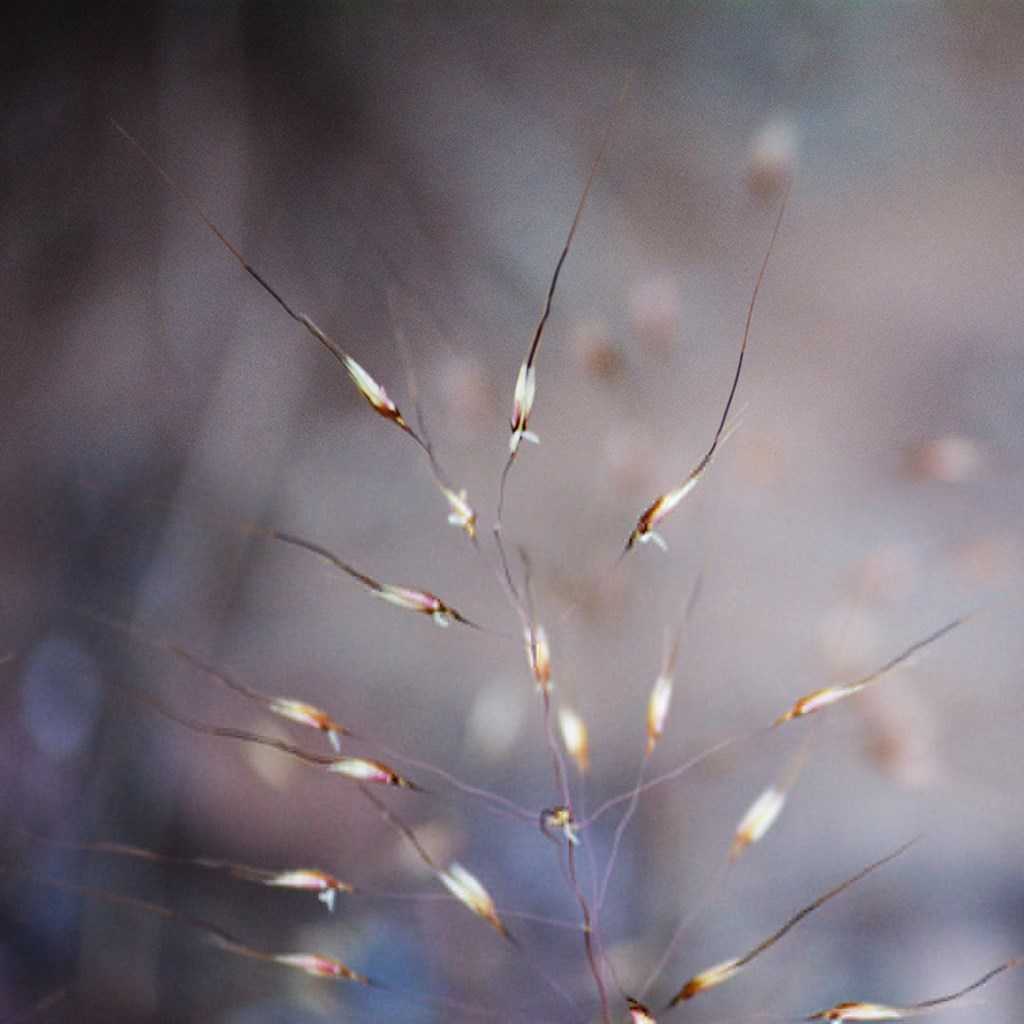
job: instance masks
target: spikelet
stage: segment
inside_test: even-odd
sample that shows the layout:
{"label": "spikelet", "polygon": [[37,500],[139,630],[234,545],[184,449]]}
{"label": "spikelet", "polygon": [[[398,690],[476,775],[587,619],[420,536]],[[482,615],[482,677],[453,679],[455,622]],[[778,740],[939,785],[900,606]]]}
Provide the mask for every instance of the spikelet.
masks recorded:
{"label": "spikelet", "polygon": [[580,842],[575,820],[569,808],[564,806],[559,806],[541,812],[541,828],[547,835],[549,829],[560,831],[571,845],[578,846]]}
{"label": "spikelet", "polygon": [[672,511],[698,483],[701,474],[695,473],[681,486],[657,498],[641,515],[627,543],[627,549],[632,547],[635,543],[647,543],[652,542],[663,551],[667,551],[668,545],[662,536],[654,530],[655,525]]}
{"label": "spikelet", "polygon": [[336,722],[324,711],[310,704],[289,698],[278,697],[269,699],[267,707],[271,712],[289,720],[324,732],[336,753],[340,751],[340,736],[348,734],[348,730]]}
{"label": "spikelet", "polygon": [[506,939],[512,938],[498,915],[492,898],[477,878],[457,862],[453,862],[446,871],[439,872],[438,877],[449,891],[475,914],[485,920]]}
{"label": "spikelet", "polygon": [[558,721],[562,740],[567,752],[573,759],[580,774],[584,776],[588,773],[590,765],[588,731],[583,721],[576,712],[567,707],[561,707],[558,712]]}
{"label": "spikelet", "polygon": [[369,979],[348,967],[337,959],[321,954],[274,954],[269,958],[274,962],[293,967],[313,976],[335,980],[346,980],[368,985]]}
{"label": "spikelet", "polygon": [[902,1020],[911,1015],[907,1010],[880,1004],[857,1002],[848,1002],[839,1004],[827,1010],[821,1011],[806,1018],[807,1021],[811,1021],[854,1022],[873,1022]]}
{"label": "spikelet", "polygon": [[787,798],[786,791],[773,785],[765,789],[749,808],[741,820],[735,832],[729,854],[730,860],[736,860],[746,848],[760,840],[775,822],[783,809]]}
{"label": "spikelet", "polygon": [[410,789],[417,789],[415,785],[381,762],[357,757],[342,757],[329,762],[326,769],[333,773],[342,775],[360,782],[373,783],[395,786]]}
{"label": "spikelet", "polygon": [[700,593],[702,577],[699,573],[694,581],[687,604],[684,618],[674,631],[665,630],[665,648],[661,667],[648,699],[646,728],[647,734],[646,757],[652,754],[664,731],[673,693],[675,674],[683,628],[693,611]]}
{"label": "spikelet", "polygon": [[354,891],[352,886],[339,880],[328,874],[316,869],[294,869],[280,872],[265,879],[264,885],[316,892],[319,900],[333,913],[335,900],[338,892],[350,893]]}
{"label": "spikelet", "polygon": [[439,626],[446,626],[454,621],[476,629],[481,628],[430,592],[408,587],[383,583],[353,567],[323,545],[283,530],[252,527],[250,531],[302,549],[316,556],[358,582],[376,596],[402,609],[431,616]]}
{"label": "spikelet", "polygon": [[398,607],[430,616],[437,625],[445,628],[457,617],[457,613],[436,596],[428,592],[389,584],[381,584],[374,592],[378,597]]}
{"label": "spikelet", "polygon": [[700,993],[723,983],[735,975],[742,965],[741,958],[733,958],[717,964],[699,973],[688,980],[674,997],[669,1004],[669,1009],[681,1002],[691,999]]}
{"label": "spikelet", "polygon": [[467,501],[467,492],[464,488],[457,492],[445,485],[439,483],[439,487],[451,510],[448,517],[448,523],[464,530],[472,541],[476,539],[476,513]]}
{"label": "spikelet", "polygon": [[510,452],[514,457],[522,440],[539,443],[537,435],[527,429],[528,421],[534,402],[536,388],[535,377],[535,366],[526,360],[519,369],[514,390],[513,413],[511,423]]}
{"label": "spikelet", "polygon": [[795,702],[793,706],[777,719],[774,724],[778,725],[816,712],[838,701],[851,696],[863,688],[860,684],[849,686],[831,686],[823,688],[806,695]]}
{"label": "spikelet", "polygon": [[377,413],[394,422],[404,430],[409,430],[408,426],[397,407],[387,394],[385,390],[354,358],[346,354],[341,357],[345,368],[356,387]]}
{"label": "spikelet", "polygon": [[531,671],[539,690],[544,693],[550,693],[551,664],[550,657],[550,648],[545,629],[540,625],[534,625],[525,630],[525,639],[528,659]]}
{"label": "spikelet", "polygon": [[630,1017],[630,1024],[656,1024],[656,1020],[647,1007],[639,1001],[631,997],[626,997],[628,1009]]}
{"label": "spikelet", "polygon": [[663,672],[656,679],[649,698],[647,710],[647,743],[646,752],[649,757],[663,733],[672,695],[674,682],[671,675]]}

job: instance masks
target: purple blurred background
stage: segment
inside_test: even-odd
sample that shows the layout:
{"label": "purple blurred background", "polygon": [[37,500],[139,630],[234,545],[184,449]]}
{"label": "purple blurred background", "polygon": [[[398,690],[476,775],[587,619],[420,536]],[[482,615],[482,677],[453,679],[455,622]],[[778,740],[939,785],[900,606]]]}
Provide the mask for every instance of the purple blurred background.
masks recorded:
{"label": "purple blurred background", "polygon": [[[356,729],[538,810],[557,802],[535,692],[519,642],[403,615],[306,553],[245,534],[243,521],[288,529],[324,544],[376,579],[427,587],[494,631],[519,631],[488,561],[513,385],[577,200],[625,78],[635,76],[565,269],[540,356],[533,427],[544,443],[525,448],[509,476],[505,536],[531,553],[538,612],[552,639],[555,695],[589,723],[594,768],[581,799],[591,806],[632,786],[643,750],[645,708],[666,627],[677,621],[699,570],[702,596],[684,635],[672,715],[649,772],[666,771],[720,738],[768,724],[802,693],[865,673],[961,612],[982,613],[876,689],[823,715],[750,740],[642,799],[612,879],[600,933],[625,990],[636,992],[683,911],[701,902],[744,809],[810,739],[808,760],[782,820],[713,893],[651,997],[658,1007],[694,972],[750,948],[814,896],[919,832],[925,837],[903,858],[820,911],[734,981],[675,1014],[696,1021],[805,1014],[846,998],[908,1003],[954,990],[1024,948],[1021,659],[1024,370],[1020,305],[1024,230],[1024,8],[1010,4],[280,4],[25,6],[9,22],[3,110],[4,245],[0,553],[3,602],[0,820],[6,837],[0,908],[0,1021],[65,988],[39,1021],[470,1021],[480,1012],[332,984],[220,951],[182,924],[28,881],[26,873],[148,900],[215,922],[258,949],[330,952],[396,990],[462,999],[502,1020],[598,1020],[579,934],[509,919],[526,952],[517,952],[453,901],[345,897],[332,917],[310,897],[249,886],[194,869],[91,855],[35,840],[108,841],[267,866],[317,865],[366,888],[438,894],[438,885],[351,786],[269,751],[188,733],[126,694],[139,686],[193,718],[321,746],[168,655],[87,620],[82,607],[196,651],[258,690],[308,699]],[[540,830],[502,819],[424,779],[436,793],[384,795],[443,862],[456,857],[484,881],[501,907],[575,920],[579,914]],[[443,467],[478,507],[485,561],[450,527],[421,451],[369,409],[331,358],[266,296],[106,120],[112,116],[138,137],[295,308],[310,313],[411,411],[398,334],[408,339],[425,416]],[[743,422],[694,494],[664,523],[669,555],[645,546],[608,573],[642,508],[682,479],[710,444],[735,364],[747,302],[786,180],[793,194],[761,293],[738,400]],[[1008,975],[977,996],[989,1022],[1019,1021],[1024,979]],[[584,834],[603,865],[615,818]],[[576,1004],[571,1012],[539,976],[540,965]]]}

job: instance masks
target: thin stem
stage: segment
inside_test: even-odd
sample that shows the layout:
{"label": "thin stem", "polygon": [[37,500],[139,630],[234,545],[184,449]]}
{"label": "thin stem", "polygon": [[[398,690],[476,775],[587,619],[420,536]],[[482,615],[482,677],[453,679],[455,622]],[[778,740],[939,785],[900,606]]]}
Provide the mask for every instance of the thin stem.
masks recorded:
{"label": "thin stem", "polygon": [[583,921],[585,951],[589,967],[597,987],[601,1006],[602,1020],[605,1024],[610,1024],[610,1010],[607,991],[595,950],[594,934],[589,906],[578,881],[575,863],[575,847],[570,843],[566,843],[568,874],[581,910]]}
{"label": "thin stem", "polygon": [[618,823],[614,833],[612,845],[608,860],[598,893],[595,909],[595,916],[599,915],[603,906],[623,835],[637,808],[639,800],[643,778],[649,759],[649,754],[645,753],[642,758],[635,785],[629,805]]}
{"label": "thin stem", "polygon": [[675,780],[705,761],[737,743],[744,742],[770,730],[771,726],[759,728],[748,733],[730,737],[720,741],[673,769],[649,780],[640,786],[608,799],[597,808],[578,828],[581,832],[593,825],[609,811],[623,803],[632,800],[635,793],[643,794],[660,785]]}
{"label": "thin stem", "polygon": [[441,874],[442,870],[422,844],[413,830],[394,814],[390,810],[383,802],[364,785],[359,784],[358,788],[361,794],[376,810],[383,820],[403,836],[430,871],[437,876]]}
{"label": "thin stem", "polygon": [[688,912],[683,914],[676,926],[664,952],[644,982],[638,996],[642,1000],[667,966],[682,936],[686,930],[705,910],[712,901],[719,887],[727,876],[732,865],[730,861],[726,860],[719,864],[711,881],[704,889],[705,897],[697,902]]}
{"label": "thin stem", "polygon": [[538,812],[529,809],[493,791],[467,783],[448,771],[434,764],[403,753],[362,734],[353,734],[353,739],[368,743],[377,749],[385,756],[413,767],[420,771],[434,775],[446,782],[459,792],[484,802],[492,813],[502,814],[535,826],[538,819]]}

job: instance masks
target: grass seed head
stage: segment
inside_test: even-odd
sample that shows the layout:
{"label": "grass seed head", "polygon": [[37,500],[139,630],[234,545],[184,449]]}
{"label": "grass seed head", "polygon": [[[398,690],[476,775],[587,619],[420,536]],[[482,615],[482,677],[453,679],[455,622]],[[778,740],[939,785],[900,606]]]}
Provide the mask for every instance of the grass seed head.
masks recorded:
{"label": "grass seed head", "polygon": [[275,954],[271,958],[274,962],[293,967],[313,976],[327,979],[352,981],[364,985],[369,985],[369,979],[350,968],[335,958],[321,954],[297,954]]}
{"label": "grass seed head", "polygon": [[452,894],[475,914],[485,920],[505,938],[511,938],[497,913],[493,899],[479,880],[458,862],[452,862],[448,869],[439,873],[439,879]]}
{"label": "grass seed head", "polygon": [[522,440],[539,443],[537,435],[527,429],[528,421],[534,402],[536,389],[535,378],[535,366],[525,361],[520,367],[516,380],[513,405],[513,413],[511,423],[510,452],[514,457]]}
{"label": "grass seed head", "polygon": [[294,869],[280,872],[266,879],[265,884],[270,886],[315,892],[322,903],[333,913],[337,892],[350,893],[354,891],[352,886],[337,879],[328,873],[315,869]]}
{"label": "grass seed head", "polygon": [[733,958],[717,964],[697,974],[687,981],[669,1003],[669,1008],[675,1007],[679,1003],[693,998],[700,993],[724,983],[736,974],[742,965],[742,960],[738,958]]}
{"label": "grass seed head", "polygon": [[336,722],[323,710],[304,702],[287,698],[277,697],[271,699],[267,706],[271,712],[289,720],[315,729],[325,734],[336,752],[340,751],[340,736],[348,734],[348,730]]}
{"label": "grass seed head", "polygon": [[836,686],[830,686],[815,691],[797,700],[794,705],[776,720],[775,724],[780,724],[809,715],[851,695],[860,688]]}
{"label": "grass seed head", "polygon": [[567,707],[561,707],[558,712],[558,722],[563,744],[569,755],[574,761],[580,774],[584,776],[588,773],[590,765],[589,742],[588,731],[584,722],[575,711]]}
{"label": "grass seed head", "polygon": [[909,1015],[906,1011],[896,1007],[892,1007],[881,1004],[858,1002],[847,1002],[819,1012],[805,1018],[809,1021],[850,1022],[868,1022],[895,1021],[904,1019]]}
{"label": "grass seed head", "polygon": [[551,830],[561,831],[566,840],[573,846],[578,846],[580,842],[575,820],[569,808],[564,806],[560,806],[543,811],[541,815],[542,829],[547,835]]}
{"label": "grass seed head", "polygon": [[389,767],[381,762],[369,759],[354,757],[340,757],[330,762],[327,767],[330,772],[342,775],[360,782],[381,784],[410,789],[416,788],[411,782]]}
{"label": "grass seed head", "polygon": [[375,592],[380,598],[400,608],[430,616],[438,626],[447,627],[456,616],[455,612],[439,598],[429,592],[388,584],[381,584],[380,589]]}
{"label": "grass seed head", "polygon": [[731,860],[737,859],[747,847],[759,841],[773,825],[783,810],[787,796],[786,792],[773,785],[764,790],[749,808],[741,820],[736,830],[729,855]]}
{"label": "grass seed head", "polygon": [[653,687],[649,698],[647,710],[647,754],[650,755],[663,734],[665,723],[670,706],[674,682],[671,676],[663,673],[658,676]]}
{"label": "grass seed head", "polygon": [[358,390],[374,409],[379,414],[394,422],[403,429],[408,430],[407,424],[398,409],[385,390],[355,359],[346,354],[343,358],[345,368]]}
{"label": "grass seed head", "polygon": [[477,532],[477,519],[475,511],[468,502],[466,488],[457,492],[441,483],[440,488],[449,505],[451,510],[448,517],[448,523],[464,530],[471,540],[475,540]]}
{"label": "grass seed head", "polygon": [[550,692],[551,667],[550,648],[546,632],[542,625],[531,625],[525,632],[526,651],[531,671],[540,691],[546,693]]}
{"label": "grass seed head", "polygon": [[668,551],[668,544],[661,535],[654,530],[655,526],[677,506],[696,485],[700,475],[694,474],[681,486],[659,497],[642,513],[627,543],[627,550],[637,543],[647,543],[652,542],[663,551]]}

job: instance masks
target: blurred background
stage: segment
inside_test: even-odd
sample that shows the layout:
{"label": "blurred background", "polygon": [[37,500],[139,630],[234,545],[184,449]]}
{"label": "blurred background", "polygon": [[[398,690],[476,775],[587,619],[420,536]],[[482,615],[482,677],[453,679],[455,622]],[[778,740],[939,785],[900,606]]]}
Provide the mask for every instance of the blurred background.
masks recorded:
{"label": "blurred background", "polygon": [[[748,739],[644,796],[624,837],[599,924],[615,1021],[661,955],[682,914],[700,908],[650,997],[658,1008],[696,971],[751,948],[813,897],[920,832],[915,848],[810,918],[733,982],[676,1012],[694,1021],[801,1016],[847,998],[906,1004],[955,990],[1024,948],[1021,636],[1024,371],[1020,304],[1024,229],[1024,8],[1014,4],[344,3],[23,5],[7,24],[3,129],[2,585],[0,1020],[291,1022],[600,1019],[580,933],[509,916],[517,950],[444,894],[402,839],[350,785],[270,750],[188,732],[133,696],[140,689],[195,720],[327,748],[159,648],[92,621],[82,610],[132,624],[140,636],[182,645],[261,692],[310,700],[351,728],[537,811],[558,802],[534,683],[495,566],[491,539],[514,384],[577,201],[625,80],[633,76],[562,278],[537,365],[536,433],[509,474],[504,536],[530,553],[537,613],[551,637],[555,699],[587,722],[593,769],[574,783],[578,814],[633,786],[643,756],[645,710],[667,627],[677,624],[698,572],[703,589],[683,634],[672,712],[647,774],[666,772],[722,738],[765,726],[808,690],[857,678],[964,611],[981,613],[875,689],[809,720]],[[579,921],[553,845],[532,825],[503,818],[390,757],[432,793],[382,795],[441,863],[464,862],[503,909]],[[421,450],[364,403],[335,362],[265,294],[107,120],[131,131],[285,298],[339,340],[412,416],[414,389],[445,473],[478,509],[483,557],[451,526]],[[787,182],[793,189],[756,312],[737,404],[743,421],[695,492],[664,523],[668,554],[646,545],[610,570],[641,510],[684,478],[709,445],[735,368],[747,302]],[[329,913],[310,896],[257,887],[189,867],[85,853],[73,845],[101,840],[264,867],[318,866],[364,889]],[[391,991],[337,985],[220,950],[187,925],[33,877],[145,900],[215,923],[258,950],[333,954]],[[381,602],[310,554],[245,532],[244,522],[286,529],[323,544],[375,579],[430,589],[488,630],[444,629]],[[764,786],[784,778],[801,749],[807,760],[780,823],[717,884],[736,822]],[[1024,978],[1006,975],[974,997],[991,1022],[1019,1020]],[[583,833],[582,872],[607,860],[618,811]]]}

